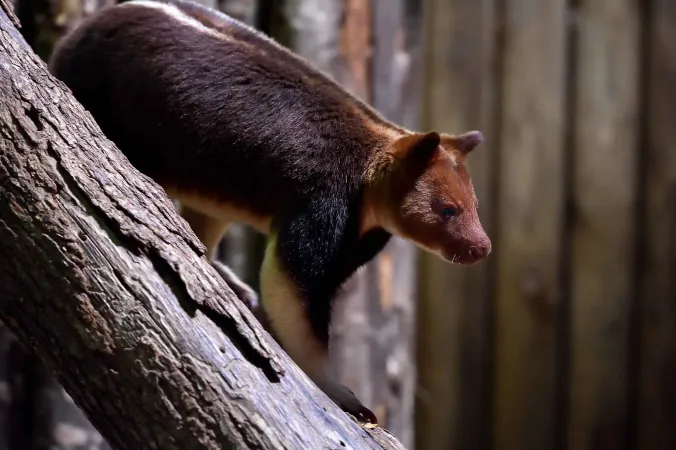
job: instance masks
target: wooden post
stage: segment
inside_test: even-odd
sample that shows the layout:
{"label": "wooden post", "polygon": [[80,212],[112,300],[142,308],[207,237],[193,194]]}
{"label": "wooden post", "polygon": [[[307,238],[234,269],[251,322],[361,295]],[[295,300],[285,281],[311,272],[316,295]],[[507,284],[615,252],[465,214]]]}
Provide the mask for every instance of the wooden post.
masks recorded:
{"label": "wooden post", "polygon": [[576,39],[574,91],[573,150],[570,282],[570,415],[568,423],[568,448],[572,450],[618,450],[630,448],[626,438],[631,425],[628,421],[628,340],[631,299],[634,286],[634,272],[637,154],[639,66],[639,24],[638,3],[630,0],[617,0],[610,2],[582,0],[575,11]]}
{"label": "wooden post", "polygon": [[[490,444],[491,410],[490,275],[494,254],[487,261],[469,268],[450,265],[424,252],[421,256],[418,339],[419,390],[416,420],[416,447],[427,450],[473,450],[488,449]],[[490,237],[494,239],[493,215],[495,179],[493,169],[497,144],[494,122],[496,106],[495,67],[496,8],[494,0],[429,0],[424,2],[426,89],[423,128],[455,133],[475,129],[481,130],[487,140],[468,159],[468,165],[480,206],[480,219]]]}
{"label": "wooden post", "polygon": [[676,348],[676,153],[674,149],[676,130],[673,123],[676,116],[676,90],[674,86],[676,78],[676,4],[670,0],[654,0],[648,22],[647,75],[646,84],[647,92],[646,139],[643,144],[644,196],[640,211],[644,233],[641,259],[643,272],[641,281],[639,309],[641,321],[640,348],[640,383],[638,420],[640,425],[638,447],[642,450],[664,450],[676,448]]}
{"label": "wooden post", "polygon": [[502,450],[538,450],[555,448],[558,417],[562,406],[558,394],[558,378],[561,374],[558,333],[562,298],[561,269],[564,199],[564,153],[566,89],[566,0],[506,0],[504,8],[503,58],[499,155],[498,232],[495,248],[496,275],[495,384],[495,448]]}

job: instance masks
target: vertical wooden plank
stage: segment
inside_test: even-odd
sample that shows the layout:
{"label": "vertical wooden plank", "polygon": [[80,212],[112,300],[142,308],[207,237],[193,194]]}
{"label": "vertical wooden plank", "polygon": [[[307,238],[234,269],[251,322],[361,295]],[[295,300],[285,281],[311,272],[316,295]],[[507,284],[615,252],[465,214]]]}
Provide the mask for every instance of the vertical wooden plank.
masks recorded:
{"label": "vertical wooden plank", "polygon": [[[416,420],[417,448],[429,450],[439,449],[472,450],[488,449],[490,440],[490,372],[491,344],[489,339],[490,313],[489,291],[491,259],[481,264],[468,268],[450,265],[433,255],[421,253],[420,287],[417,346],[419,374],[419,391]],[[495,0],[428,0],[424,2],[426,87],[423,128],[454,133],[475,129],[482,130],[487,141],[468,158],[468,165],[480,206],[480,218],[488,234],[492,237],[491,219],[493,175],[491,170],[496,139],[493,131],[495,40]]]}
{"label": "vertical wooden plank", "polygon": [[502,108],[500,126],[498,237],[495,248],[496,270],[496,312],[495,447],[501,450],[538,450],[555,448],[557,417],[560,407],[557,389],[559,347],[557,337],[561,301],[561,241],[563,220],[564,150],[566,91],[566,0],[505,0],[502,82]]}
{"label": "vertical wooden plank", "polygon": [[635,208],[637,155],[639,63],[639,14],[637,1],[629,0],[616,0],[609,2],[582,0],[575,15],[577,22],[576,84],[574,118],[573,217],[571,235],[571,302],[570,417],[568,431],[568,448],[576,450],[621,450],[627,448],[628,338],[631,300],[634,292]]}
{"label": "vertical wooden plank", "polygon": [[676,140],[676,34],[676,3],[671,0],[654,0],[648,26],[649,33],[647,50],[649,54],[647,84],[648,105],[647,116],[647,136],[645,160],[645,186],[642,211],[645,220],[644,235],[643,273],[640,304],[642,321],[640,390],[639,405],[639,449],[644,450],[664,450],[676,448],[676,163],[676,152],[673,147]]}

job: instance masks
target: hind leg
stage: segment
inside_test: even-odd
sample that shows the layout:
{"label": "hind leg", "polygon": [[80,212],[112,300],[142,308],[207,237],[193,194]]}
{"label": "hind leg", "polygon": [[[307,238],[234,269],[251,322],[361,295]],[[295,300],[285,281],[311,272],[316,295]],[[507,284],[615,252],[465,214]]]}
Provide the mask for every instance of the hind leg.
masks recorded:
{"label": "hind leg", "polygon": [[229,267],[215,259],[217,247],[226,231],[229,224],[223,221],[204,214],[197,210],[185,205],[181,205],[180,214],[188,223],[197,236],[207,249],[207,256],[210,261],[219,274],[226,282],[239,298],[251,308],[257,307],[258,303],[258,297],[255,291],[247,284],[238,277]]}

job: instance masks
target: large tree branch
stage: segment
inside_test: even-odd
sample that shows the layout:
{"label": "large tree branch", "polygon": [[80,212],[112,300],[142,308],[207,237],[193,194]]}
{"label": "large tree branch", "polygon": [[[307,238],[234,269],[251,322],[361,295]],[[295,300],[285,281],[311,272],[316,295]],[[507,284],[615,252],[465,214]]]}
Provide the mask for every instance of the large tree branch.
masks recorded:
{"label": "large tree branch", "polygon": [[204,256],[204,249],[159,186],[135,170],[114,145],[104,137],[93,119],[46,70],[0,7],[0,296],[0,319],[43,360],[105,438],[116,448],[153,449],[288,448],[396,448],[400,445],[382,429],[362,429],[341,411],[292,363],[217,274]]}

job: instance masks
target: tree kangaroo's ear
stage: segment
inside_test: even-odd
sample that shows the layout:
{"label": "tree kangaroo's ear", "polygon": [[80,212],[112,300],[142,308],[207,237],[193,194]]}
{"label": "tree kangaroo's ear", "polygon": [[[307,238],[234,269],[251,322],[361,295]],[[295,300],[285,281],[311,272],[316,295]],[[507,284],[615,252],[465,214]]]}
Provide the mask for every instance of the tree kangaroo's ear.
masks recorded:
{"label": "tree kangaroo's ear", "polygon": [[414,133],[400,137],[389,143],[386,151],[376,153],[367,172],[367,178],[372,182],[385,179],[398,179],[403,176],[413,182],[420,174],[424,172],[432,158],[440,151],[440,135],[434,131],[427,133]]}
{"label": "tree kangaroo's ear", "polygon": [[448,151],[454,150],[463,155],[466,155],[483,142],[484,138],[480,131],[469,131],[459,135],[442,134],[440,140],[443,147]]}
{"label": "tree kangaroo's ear", "polygon": [[426,133],[416,133],[402,137],[396,140],[393,145],[393,153],[396,159],[402,166],[420,168],[426,166],[439,149],[440,141],[440,135],[435,132],[430,132]]}

